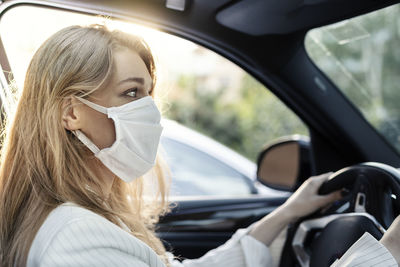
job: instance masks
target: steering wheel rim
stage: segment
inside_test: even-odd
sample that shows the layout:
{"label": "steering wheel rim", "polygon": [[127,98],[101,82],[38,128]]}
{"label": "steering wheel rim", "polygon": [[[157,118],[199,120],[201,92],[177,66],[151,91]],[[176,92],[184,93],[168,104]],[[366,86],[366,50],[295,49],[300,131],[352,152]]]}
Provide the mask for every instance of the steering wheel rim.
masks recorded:
{"label": "steering wheel rim", "polygon": [[[365,197],[373,197],[375,201],[371,201],[368,203],[364,203],[366,210],[357,210],[355,211],[371,213],[385,228],[388,228],[394,219],[390,220],[384,217],[388,214],[381,214],[381,212],[388,212],[382,203],[381,198],[385,192],[378,192],[378,194],[372,194],[378,189],[387,188],[391,188],[391,195],[398,196],[398,198],[393,201],[395,212],[396,210],[398,215],[400,212],[400,171],[386,164],[373,162],[366,162],[341,169],[330,176],[327,182],[322,185],[319,190],[319,194],[326,194],[345,188],[349,190],[351,194],[355,195],[357,190],[362,191],[366,194],[370,194]],[[371,183],[370,188],[366,188],[363,183]],[[357,199],[354,199],[353,205],[357,205]]]}
{"label": "steering wheel rim", "polygon": [[[344,197],[344,202],[350,203],[347,209],[342,209],[340,214],[335,212],[343,207],[343,201],[339,201],[339,208],[334,205],[329,209],[320,211],[296,223],[291,230],[292,234],[288,236],[287,245],[284,246],[287,251],[290,247],[290,252],[286,251],[282,251],[282,259],[287,258],[289,253],[296,258],[298,264],[303,267],[314,266],[329,266],[336,258],[340,258],[343,253],[365,232],[370,232],[375,238],[379,239],[397,215],[400,214],[400,172],[396,169],[385,164],[372,162],[368,162],[344,168],[332,174],[328,180],[320,188],[319,193],[326,194],[344,188],[349,189],[349,194]],[[310,250],[314,253],[310,255],[305,248],[306,239],[311,244],[319,244]],[[280,267],[295,266],[293,261],[281,261]],[[316,229],[319,229],[319,235],[310,242],[310,233]],[[357,202],[364,193],[364,205],[357,205]],[[390,209],[380,207],[385,203],[389,202],[393,204]],[[336,239],[336,246],[332,246],[332,238]],[[395,200],[391,199],[393,194],[397,197]],[[375,192],[383,189],[383,192]],[[339,230],[340,234],[334,233]],[[392,213],[390,217],[386,215]]]}

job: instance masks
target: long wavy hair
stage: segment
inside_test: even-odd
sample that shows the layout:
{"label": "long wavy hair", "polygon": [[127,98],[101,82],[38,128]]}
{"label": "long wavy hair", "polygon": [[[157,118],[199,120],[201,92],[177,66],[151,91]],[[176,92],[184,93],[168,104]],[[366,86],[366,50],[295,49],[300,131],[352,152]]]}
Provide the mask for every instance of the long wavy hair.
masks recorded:
{"label": "long wavy hair", "polygon": [[165,249],[160,240],[155,236],[154,229],[160,215],[169,210],[166,198],[168,189],[168,180],[164,177],[168,171],[159,157],[152,171],[158,182],[158,188],[152,202],[146,201],[143,195],[144,189],[142,177],[128,184],[116,178],[113,184],[111,193],[106,195],[103,191],[104,186],[93,170],[88,166],[88,159],[94,158],[93,154],[69,131],[62,126],[62,115],[65,110],[65,99],[74,96],[86,96],[99,89],[110,77],[113,67],[113,54],[119,47],[126,47],[136,52],[143,60],[153,80],[153,89],[156,80],[154,59],[148,46],[142,38],[117,31],[111,31],[102,25],[72,26],[61,30],[50,37],[37,51],[33,57],[28,68],[23,89],[13,118],[7,126],[7,130],[2,144],[0,174],[0,266],[25,266],[30,247],[37,232],[49,213],[62,203],[71,202],[90,210],[119,225],[121,221],[127,225],[133,235],[146,243],[166,262]]}

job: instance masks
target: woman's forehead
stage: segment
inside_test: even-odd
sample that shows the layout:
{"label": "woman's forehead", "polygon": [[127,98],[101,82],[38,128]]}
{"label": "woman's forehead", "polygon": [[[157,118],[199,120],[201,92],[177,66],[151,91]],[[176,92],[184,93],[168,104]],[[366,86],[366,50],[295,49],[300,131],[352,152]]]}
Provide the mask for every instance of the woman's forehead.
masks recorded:
{"label": "woman's forehead", "polygon": [[133,82],[140,83],[147,87],[151,87],[152,79],[148,70],[145,63],[138,53],[130,49],[126,48],[122,48],[114,51],[113,65],[113,69],[111,78],[111,82],[115,85],[119,85],[123,83]]}

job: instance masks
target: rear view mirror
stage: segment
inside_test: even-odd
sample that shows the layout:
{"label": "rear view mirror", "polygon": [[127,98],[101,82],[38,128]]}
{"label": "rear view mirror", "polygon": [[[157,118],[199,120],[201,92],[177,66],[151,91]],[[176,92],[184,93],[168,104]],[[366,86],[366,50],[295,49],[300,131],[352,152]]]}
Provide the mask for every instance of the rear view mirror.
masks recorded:
{"label": "rear view mirror", "polygon": [[288,191],[295,191],[307,178],[311,176],[311,163],[310,142],[308,137],[297,135],[292,136],[279,139],[265,147],[259,155],[257,165],[257,179],[263,184],[272,188]]}

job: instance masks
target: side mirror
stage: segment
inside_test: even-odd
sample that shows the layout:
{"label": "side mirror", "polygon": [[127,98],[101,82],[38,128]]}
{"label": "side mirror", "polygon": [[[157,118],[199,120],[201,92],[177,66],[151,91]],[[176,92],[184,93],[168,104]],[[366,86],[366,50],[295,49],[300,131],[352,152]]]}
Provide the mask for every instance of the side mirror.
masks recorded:
{"label": "side mirror", "polygon": [[309,137],[297,135],[287,137],[281,138],[266,146],[259,155],[257,163],[257,179],[263,184],[269,187],[276,189],[294,192],[306,179],[312,175],[311,154]]}

